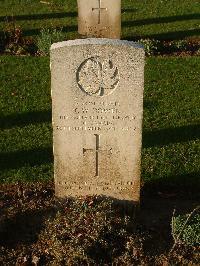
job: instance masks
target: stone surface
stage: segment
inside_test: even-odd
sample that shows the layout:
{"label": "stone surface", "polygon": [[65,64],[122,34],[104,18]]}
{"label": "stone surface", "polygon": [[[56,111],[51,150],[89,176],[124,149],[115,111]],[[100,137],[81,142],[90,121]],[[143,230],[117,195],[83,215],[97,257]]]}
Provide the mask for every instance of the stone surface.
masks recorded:
{"label": "stone surface", "polygon": [[78,33],[86,37],[110,38],[116,39],[120,39],[121,29],[121,0],[78,0]]}
{"label": "stone surface", "polygon": [[140,171],[143,105],[144,61],[144,51],[142,47],[132,42],[106,39],[84,39],[53,44],[51,48],[51,74],[52,90],[53,124],[54,161],[55,188],[57,197],[89,195],[103,195],[122,200],[139,202],[140,186]]}

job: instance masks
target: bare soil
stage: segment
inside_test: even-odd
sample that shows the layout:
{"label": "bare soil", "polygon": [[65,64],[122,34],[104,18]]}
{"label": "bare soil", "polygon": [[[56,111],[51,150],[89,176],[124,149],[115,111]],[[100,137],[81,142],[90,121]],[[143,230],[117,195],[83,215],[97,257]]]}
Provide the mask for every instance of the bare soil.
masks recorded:
{"label": "bare soil", "polygon": [[[51,228],[56,222],[55,218],[58,208],[55,204],[54,189],[53,182],[48,183],[26,184],[9,184],[0,185],[0,265],[88,265],[89,261],[74,259],[77,255],[70,253],[72,257],[69,261],[66,254],[66,260],[59,261],[52,249],[56,244],[52,242]],[[119,243],[119,241],[114,242],[107,240],[108,244],[112,250],[116,249],[121,244],[121,252],[115,252],[111,260],[107,258],[110,256],[105,254],[105,260],[103,260],[104,252],[101,258],[90,255],[90,265],[111,265],[113,261],[117,265],[147,265],[199,265],[200,258],[199,253],[199,247],[187,247],[183,245],[178,245],[174,251],[169,256],[169,252],[173,244],[170,225],[174,209],[180,214],[184,214],[189,212],[198,205],[199,200],[196,194],[191,194],[175,189],[169,189],[147,188],[143,187],[141,198],[142,199],[137,221],[134,227],[134,231],[126,233],[127,238],[133,236],[137,241],[131,245],[132,254],[131,259],[123,254],[127,241]],[[63,206],[68,209],[68,219],[71,224],[70,230],[74,231],[73,226],[73,210],[70,201]],[[88,208],[93,207],[94,199],[83,199],[87,204]],[[66,219],[66,214],[61,211],[61,218],[57,219],[60,224]],[[79,233],[74,239],[75,243],[81,234]],[[94,216],[93,216],[92,226],[95,227]],[[93,247],[95,254],[95,249],[99,249],[98,245]],[[88,229],[90,221],[87,217]],[[62,238],[60,243],[64,243]]]}

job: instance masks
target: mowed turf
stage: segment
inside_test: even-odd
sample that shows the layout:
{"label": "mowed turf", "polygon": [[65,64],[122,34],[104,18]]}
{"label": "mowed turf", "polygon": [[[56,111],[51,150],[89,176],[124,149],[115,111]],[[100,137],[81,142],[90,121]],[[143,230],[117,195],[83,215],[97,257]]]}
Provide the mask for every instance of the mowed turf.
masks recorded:
{"label": "mowed turf", "polygon": [[[159,39],[181,39],[195,37],[199,37],[200,32],[199,23],[200,16],[199,11],[199,1],[195,0],[153,0],[149,1],[143,0],[122,0],[122,38],[127,39],[152,38]],[[0,30],[1,32],[8,26],[6,21],[14,20],[15,24],[21,26],[24,35],[29,36],[39,35],[41,28],[49,28],[62,27],[67,39],[77,38],[77,0],[49,0],[45,1],[33,0],[0,0]]]}
{"label": "mowed turf", "polygon": [[[142,177],[146,184],[156,181],[155,184],[176,184],[186,186],[198,187],[200,183],[199,176],[200,128],[199,124],[200,112],[199,104],[200,100],[199,87],[199,71],[200,57],[177,58],[173,57],[165,58],[153,57],[146,60],[145,75],[144,106],[143,140],[142,161]],[[50,78],[49,63],[49,57],[22,57],[0,56],[0,122],[1,126],[0,139],[0,183],[22,181],[22,182],[49,180],[53,178],[53,160],[51,114]]]}

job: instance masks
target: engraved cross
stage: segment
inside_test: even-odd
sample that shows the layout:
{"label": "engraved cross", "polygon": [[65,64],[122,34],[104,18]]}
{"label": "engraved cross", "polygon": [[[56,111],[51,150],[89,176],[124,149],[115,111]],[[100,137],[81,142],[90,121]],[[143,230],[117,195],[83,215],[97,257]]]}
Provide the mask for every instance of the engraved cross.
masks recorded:
{"label": "engraved cross", "polygon": [[[83,148],[83,154],[85,154],[85,152],[89,151],[93,151],[91,152],[95,151],[96,159],[96,171],[95,176],[99,176],[99,153],[102,152],[106,151],[108,150],[104,150],[100,149],[100,135],[96,134],[94,134],[96,139],[96,148],[94,149],[89,149]],[[108,151],[111,153],[112,153],[112,149],[111,147]]]}
{"label": "engraved cross", "polygon": [[100,24],[101,20],[101,11],[105,10],[106,12],[107,10],[107,8],[102,8],[101,4],[101,0],[98,0],[98,2],[99,6],[96,8],[92,8],[92,12],[93,11],[97,10],[98,12],[98,24]]}

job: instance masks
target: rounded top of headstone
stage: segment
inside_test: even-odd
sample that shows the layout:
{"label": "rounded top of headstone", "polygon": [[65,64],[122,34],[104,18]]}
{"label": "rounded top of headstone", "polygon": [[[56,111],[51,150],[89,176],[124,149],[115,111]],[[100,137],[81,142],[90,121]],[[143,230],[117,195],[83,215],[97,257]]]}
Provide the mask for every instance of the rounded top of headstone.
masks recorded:
{"label": "rounded top of headstone", "polygon": [[51,50],[52,50],[68,46],[87,45],[107,45],[124,46],[130,46],[134,48],[140,49],[144,49],[144,46],[141,44],[135,42],[124,40],[113,39],[101,38],[88,38],[86,39],[79,39],[66,41],[55,43],[51,45]]}

